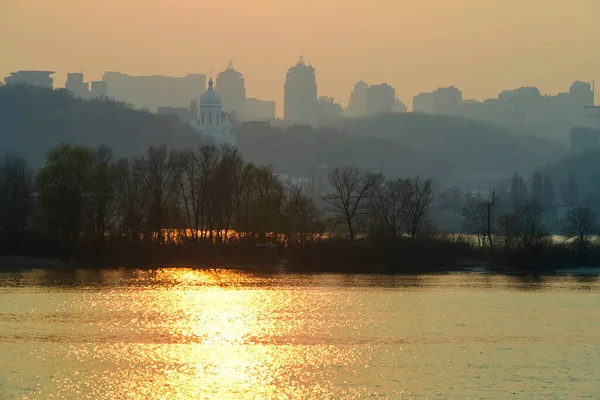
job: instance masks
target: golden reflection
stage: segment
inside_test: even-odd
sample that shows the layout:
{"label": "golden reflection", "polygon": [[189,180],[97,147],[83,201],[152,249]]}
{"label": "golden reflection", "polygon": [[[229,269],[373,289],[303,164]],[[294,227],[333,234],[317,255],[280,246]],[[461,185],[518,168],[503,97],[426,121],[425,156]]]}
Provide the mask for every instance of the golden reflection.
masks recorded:
{"label": "golden reflection", "polygon": [[[270,276],[232,270],[157,269],[147,270],[78,271],[65,273],[62,278],[38,271],[18,275],[5,286],[0,275],[0,399],[253,399],[458,398],[502,398],[509,391],[519,398],[534,392],[541,397],[579,398],[598,392],[594,373],[600,366],[596,356],[600,335],[600,310],[596,305],[597,281],[557,277],[542,284],[548,291],[513,290],[513,285],[529,286],[504,277],[460,274],[414,277],[344,275]],[[536,381],[561,382],[560,388],[554,385],[531,387]],[[584,292],[572,289],[585,284]]]}

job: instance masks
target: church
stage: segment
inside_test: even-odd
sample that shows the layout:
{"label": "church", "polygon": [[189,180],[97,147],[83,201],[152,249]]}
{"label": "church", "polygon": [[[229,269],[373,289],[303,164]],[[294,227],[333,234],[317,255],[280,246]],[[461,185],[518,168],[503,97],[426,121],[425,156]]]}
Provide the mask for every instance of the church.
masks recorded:
{"label": "church", "polygon": [[214,83],[211,77],[208,83],[208,88],[200,98],[198,120],[192,122],[192,126],[195,130],[207,144],[211,144],[217,146],[226,145],[233,146],[237,146],[237,139],[232,133],[233,120],[231,115],[222,111],[222,105],[220,96],[213,88]]}

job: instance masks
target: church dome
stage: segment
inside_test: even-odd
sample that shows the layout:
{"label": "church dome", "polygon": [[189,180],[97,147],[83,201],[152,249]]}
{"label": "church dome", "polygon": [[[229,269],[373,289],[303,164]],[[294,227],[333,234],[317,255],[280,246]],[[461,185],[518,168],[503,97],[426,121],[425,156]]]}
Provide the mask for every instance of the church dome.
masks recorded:
{"label": "church dome", "polygon": [[221,99],[217,92],[213,88],[213,82],[212,77],[209,81],[209,87],[205,92],[200,98],[199,106],[221,106]]}

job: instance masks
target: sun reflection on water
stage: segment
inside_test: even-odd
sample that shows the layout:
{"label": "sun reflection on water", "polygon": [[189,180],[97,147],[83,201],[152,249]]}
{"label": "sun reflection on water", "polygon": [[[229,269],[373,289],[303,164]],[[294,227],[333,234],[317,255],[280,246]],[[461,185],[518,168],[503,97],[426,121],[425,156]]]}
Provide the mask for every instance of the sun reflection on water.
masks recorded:
{"label": "sun reflection on water", "polygon": [[[320,398],[331,394],[326,379],[316,386],[311,383],[325,365],[341,367],[350,364],[348,359],[356,356],[352,348],[342,349],[310,339],[316,336],[329,336],[320,319],[314,318],[307,323],[307,314],[327,306],[327,300],[323,298],[318,303],[306,304],[308,309],[296,308],[305,294],[295,290],[246,290],[249,281],[259,285],[263,279],[241,271],[215,270],[162,269],[157,271],[147,272],[140,271],[129,283],[136,287],[135,282],[152,282],[152,291],[144,286],[132,293],[112,292],[94,306],[107,312],[123,312],[128,316],[99,324],[98,328],[124,340],[95,346],[92,352],[73,349],[72,354],[79,358],[98,357],[106,366],[103,374],[90,381],[101,380],[105,398],[117,398],[127,393],[128,398]],[[109,379],[102,378],[108,373]]]}
{"label": "sun reflection on water", "polygon": [[[179,269],[74,271],[57,276],[40,270],[0,279],[0,399],[252,399],[457,398],[501,398],[510,390],[518,399],[533,392],[530,386],[536,384],[539,397],[574,398],[598,391],[593,374],[600,366],[595,356],[600,350],[600,310],[595,299],[600,286],[594,279],[556,278],[533,282],[497,276],[463,276],[459,275],[406,277],[347,275],[269,275],[230,270]],[[540,389],[539,382],[562,382],[560,388],[549,384]]]}

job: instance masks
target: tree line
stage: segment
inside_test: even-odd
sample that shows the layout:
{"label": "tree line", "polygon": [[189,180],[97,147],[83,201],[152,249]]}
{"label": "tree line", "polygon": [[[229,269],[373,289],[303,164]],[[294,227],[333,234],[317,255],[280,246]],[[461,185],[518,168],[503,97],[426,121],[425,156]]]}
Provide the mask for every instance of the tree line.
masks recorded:
{"label": "tree line", "polygon": [[6,251],[23,246],[33,236],[58,244],[67,252],[76,254],[79,247],[92,248],[101,253],[108,244],[151,245],[204,243],[217,244],[249,244],[278,242],[293,243],[308,240],[311,234],[318,231],[319,217],[314,202],[302,194],[301,187],[278,180],[270,167],[258,166],[244,162],[236,148],[204,146],[194,151],[169,149],[165,146],[150,147],[141,157],[114,159],[110,148],[103,146],[93,149],[67,144],[62,144],[47,153],[45,165],[33,175],[22,159],[6,156],[0,171],[0,234]]}
{"label": "tree line", "polygon": [[[170,256],[202,257],[201,252],[186,253],[188,248],[255,248],[259,245],[273,245],[294,257],[297,263],[329,268],[332,264],[358,263],[362,269],[372,263],[395,267],[406,262],[450,265],[460,259],[478,257],[505,262],[507,255],[520,257],[520,262],[535,264],[553,245],[543,219],[544,205],[553,201],[553,184],[548,177],[534,175],[531,194],[521,176],[512,177],[510,196],[511,208],[501,207],[502,200],[495,189],[475,195],[467,194],[462,205],[463,231],[471,235],[462,239],[437,233],[431,212],[439,201],[432,180],[417,176],[410,178],[389,178],[380,173],[362,172],[355,167],[339,166],[328,172],[328,192],[319,199],[308,198],[302,186],[281,181],[271,168],[245,162],[236,147],[202,146],[194,150],[177,150],[162,146],[150,146],[144,154],[130,158],[114,158],[111,149],[105,146],[92,149],[70,144],[61,144],[47,153],[45,165],[34,173],[21,158],[6,156],[0,168],[0,252],[59,256],[65,258],[98,257],[122,251],[148,252],[146,260],[157,254],[155,249],[171,249]],[[580,255],[590,251],[592,235],[596,234],[596,216],[589,208],[575,206],[565,217],[564,233]],[[575,183],[571,182],[565,191],[575,193]]]}

